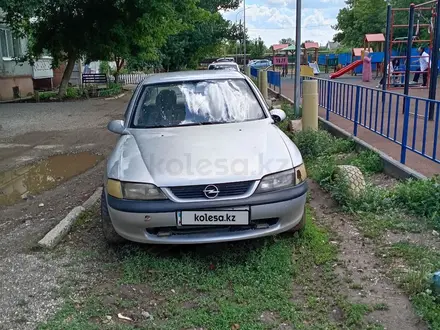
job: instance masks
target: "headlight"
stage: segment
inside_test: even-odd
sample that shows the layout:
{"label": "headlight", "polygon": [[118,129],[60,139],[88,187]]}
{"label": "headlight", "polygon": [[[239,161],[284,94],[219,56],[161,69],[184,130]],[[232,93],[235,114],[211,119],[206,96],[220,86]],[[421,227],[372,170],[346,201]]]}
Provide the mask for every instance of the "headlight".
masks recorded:
{"label": "headlight", "polygon": [[307,176],[304,164],[303,164],[293,169],[265,176],[261,181],[256,191],[256,193],[268,192],[285,188],[292,187],[305,181]]}
{"label": "headlight", "polygon": [[153,200],[168,199],[159,188],[152,184],[136,183],[122,182],[110,179],[109,178],[107,186],[107,190],[110,195],[117,198],[122,198],[132,200]]}

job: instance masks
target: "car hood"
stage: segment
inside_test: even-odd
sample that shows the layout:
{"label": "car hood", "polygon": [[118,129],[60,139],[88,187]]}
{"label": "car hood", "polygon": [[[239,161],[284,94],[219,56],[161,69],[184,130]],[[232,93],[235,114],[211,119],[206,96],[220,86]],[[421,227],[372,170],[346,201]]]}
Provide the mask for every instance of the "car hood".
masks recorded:
{"label": "car hood", "polygon": [[268,174],[289,169],[300,164],[302,160],[298,150],[270,120],[255,121],[241,123],[150,129],[130,129],[131,135],[122,137],[108,164],[108,171],[110,178],[115,176],[122,181],[143,182],[153,183],[161,187],[185,185],[217,183],[250,180],[257,180]]}

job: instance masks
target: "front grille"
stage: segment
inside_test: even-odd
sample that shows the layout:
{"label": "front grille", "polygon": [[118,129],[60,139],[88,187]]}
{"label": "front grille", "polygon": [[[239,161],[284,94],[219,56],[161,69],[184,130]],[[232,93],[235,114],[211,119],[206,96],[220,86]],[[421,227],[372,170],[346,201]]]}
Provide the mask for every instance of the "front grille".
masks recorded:
{"label": "front grille", "polygon": [[154,235],[158,235],[160,233],[167,234],[163,236],[178,235],[204,234],[215,233],[221,233],[234,232],[255,229],[253,230],[258,230],[256,226],[266,224],[269,228],[277,224],[280,218],[269,218],[267,219],[251,220],[249,225],[237,226],[220,226],[192,226],[172,227],[148,228],[146,229],[147,233]]}
{"label": "front grille", "polygon": [[[253,185],[254,181],[246,181],[242,182],[224,183],[214,185],[219,189],[219,195],[215,198],[226,197],[239,196],[244,194],[248,192],[252,185]],[[183,199],[198,199],[203,198],[207,199],[203,191],[208,185],[195,185],[191,186],[172,187],[170,188],[171,192],[178,198]]]}

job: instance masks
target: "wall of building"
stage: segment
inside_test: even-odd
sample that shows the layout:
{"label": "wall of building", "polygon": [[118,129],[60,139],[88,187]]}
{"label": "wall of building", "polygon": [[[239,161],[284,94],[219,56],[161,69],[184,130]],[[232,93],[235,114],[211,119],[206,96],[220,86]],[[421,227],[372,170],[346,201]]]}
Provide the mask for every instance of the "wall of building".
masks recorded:
{"label": "wall of building", "polygon": [[13,76],[11,77],[0,77],[0,101],[9,100],[14,99],[14,87],[18,87],[20,97],[24,97],[31,96],[34,92],[32,76]]}

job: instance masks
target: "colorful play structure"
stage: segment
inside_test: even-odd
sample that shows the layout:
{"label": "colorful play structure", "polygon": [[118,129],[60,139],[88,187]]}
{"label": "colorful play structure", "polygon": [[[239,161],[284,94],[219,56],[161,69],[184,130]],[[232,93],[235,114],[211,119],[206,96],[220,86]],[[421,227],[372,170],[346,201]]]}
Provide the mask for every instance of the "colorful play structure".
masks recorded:
{"label": "colorful play structure", "polygon": [[[315,42],[305,42],[304,46],[301,50],[302,55],[301,62],[301,74],[308,76],[315,76],[320,74],[320,68],[319,70],[318,60],[319,44]],[[292,77],[294,72],[293,67],[289,71],[289,63],[293,64],[293,59],[289,62],[289,57],[294,57],[296,51],[294,45],[284,44],[278,44],[270,46],[273,53],[272,61],[273,65],[273,71],[278,66],[282,68],[283,73],[286,75],[290,71]]]}
{"label": "colorful play structure", "polygon": [[[431,79],[432,75],[437,77],[439,68],[439,51],[432,51],[440,47],[440,33],[436,33],[434,23],[439,12],[439,0],[432,0],[417,5],[411,4],[410,8],[393,8],[388,4],[387,17],[386,37],[382,34],[366,34],[364,41],[364,48],[353,48],[351,62],[340,55],[328,55],[324,58],[319,58],[318,63],[323,66],[330,62],[336,69],[338,65],[342,67],[329,75],[332,80],[348,73],[356,74],[362,72],[363,51],[369,50],[373,66],[376,65],[376,79],[381,72],[385,78],[384,89],[393,89],[404,88],[404,94],[408,94],[408,88],[430,88],[430,98],[435,99],[435,93],[437,86],[437,79]],[[428,55],[429,66],[426,72],[421,71],[419,61],[422,56],[418,50],[422,46]],[[412,76],[418,74],[427,74],[427,85],[411,81]],[[393,68],[390,75],[385,68],[389,66]],[[402,36],[402,30],[407,32],[407,36]]]}
{"label": "colorful play structure", "polygon": [[[384,58],[384,50],[385,36],[382,34],[366,34],[364,40],[364,48],[353,48],[352,54],[354,61],[335,72],[329,75],[330,79],[334,79],[339,77],[347,73],[352,72],[352,74],[356,74],[363,69],[361,67],[360,70],[355,71],[355,69],[362,66],[363,61],[363,56],[364,52],[368,50],[370,52],[372,60],[372,65],[376,65],[376,72],[379,72],[383,62]],[[377,44],[377,48],[378,52],[374,53],[374,48],[370,47],[375,45],[373,44]]]}

